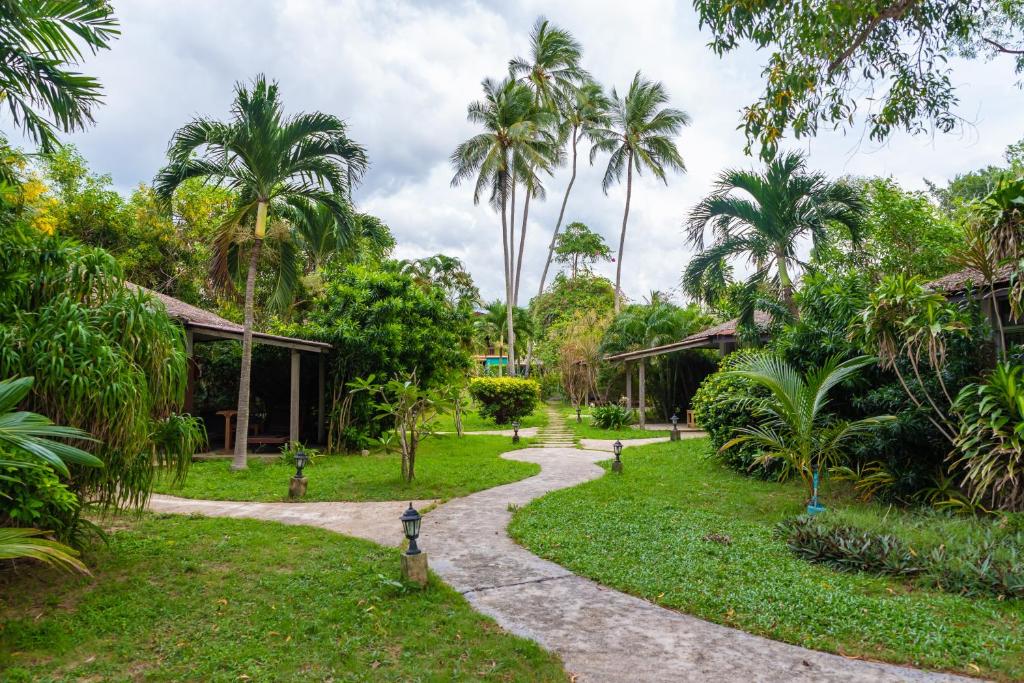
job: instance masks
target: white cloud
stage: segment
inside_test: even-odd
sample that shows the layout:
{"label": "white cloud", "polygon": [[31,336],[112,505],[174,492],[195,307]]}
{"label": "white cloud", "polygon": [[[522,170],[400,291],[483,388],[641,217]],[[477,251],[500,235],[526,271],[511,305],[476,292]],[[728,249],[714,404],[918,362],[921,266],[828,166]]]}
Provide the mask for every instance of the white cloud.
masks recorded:
{"label": "white cloud", "polygon": [[[667,187],[646,176],[635,183],[623,268],[626,293],[639,299],[653,289],[673,290],[688,258],[680,227],[686,212],[708,189],[722,167],[755,164],[743,155],[738,110],[759,92],[761,55],[746,51],[719,60],[707,48],[690,5],[669,0],[529,2],[520,3],[300,0],[128,0],[116,4],[124,35],[110,51],[88,61],[84,70],[101,76],[107,96],[94,128],[72,137],[97,171],[110,172],[122,189],[150,179],[161,165],[170,133],[195,114],[225,117],[233,83],[262,71],[280,81],[288,110],[320,109],[341,115],[350,123],[352,136],[368,147],[373,167],[357,196],[360,208],[383,216],[398,237],[400,257],[444,252],[464,259],[488,298],[502,292],[500,233],[498,218],[487,206],[473,207],[470,186],[451,188],[447,155],[474,130],[465,120],[465,105],[478,97],[481,78],[501,75],[510,56],[525,53],[532,20],[541,13],[573,32],[585,47],[585,66],[604,84],[625,87],[637,69],[666,84],[674,105],[691,113],[694,122],[678,139],[689,173],[670,177]],[[924,187],[923,178],[940,182],[960,172],[998,161],[1003,148],[1023,136],[1016,116],[1022,93],[1013,86],[1008,62],[956,64],[962,115],[976,125],[965,134],[913,138],[902,134],[881,146],[829,131],[792,146],[809,151],[812,165],[831,174],[891,174],[908,187]],[[617,186],[606,196],[599,190],[604,158],[589,168],[584,155],[566,220],[584,220],[616,248],[625,192]],[[534,293],[567,177],[565,169],[548,182],[548,201],[532,205],[522,299]],[[614,278],[614,263],[600,269]]]}

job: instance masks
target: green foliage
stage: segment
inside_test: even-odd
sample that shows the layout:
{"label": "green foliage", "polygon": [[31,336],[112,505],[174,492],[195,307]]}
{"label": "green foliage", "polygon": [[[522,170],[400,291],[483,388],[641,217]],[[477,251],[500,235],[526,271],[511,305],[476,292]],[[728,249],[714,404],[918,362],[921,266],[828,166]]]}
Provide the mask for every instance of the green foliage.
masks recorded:
{"label": "green foliage", "polygon": [[755,462],[761,450],[753,443],[738,444],[728,449],[722,449],[733,437],[735,430],[754,427],[757,423],[755,399],[767,397],[767,389],[746,378],[735,375],[732,371],[742,366],[750,359],[763,355],[764,351],[753,349],[740,349],[723,358],[718,371],[706,377],[697,390],[691,402],[694,418],[699,427],[708,433],[713,453],[729,467],[740,472],[750,472],[762,476],[772,476],[778,473],[779,465],[775,463],[759,463]]}
{"label": "green foliage", "polygon": [[72,0],[68,2],[43,2],[36,0],[3,0],[0,4],[0,43],[3,47],[0,71],[0,80],[3,84],[4,102],[14,123],[45,150],[51,150],[58,145],[56,131],[70,132],[83,128],[93,120],[93,109],[102,99],[101,85],[97,79],[68,68],[81,64],[87,52],[94,54],[109,47],[111,42],[119,35],[118,24],[111,5],[104,0]]}
{"label": "green foliage", "polygon": [[288,442],[281,450],[279,461],[293,467],[295,466],[295,456],[300,451],[304,451],[308,459],[306,467],[314,465],[323,455],[319,450],[308,446],[300,442]]}
{"label": "green foliage", "polygon": [[974,504],[982,503],[993,509],[1024,511],[1024,366],[1008,363],[998,363],[993,371],[980,382],[966,386],[956,398],[953,408],[959,418],[959,428],[955,442],[956,451],[953,467],[961,472]]}
{"label": "green foliage", "polygon": [[949,133],[963,120],[955,111],[958,100],[947,63],[950,58],[1011,54],[1017,73],[1024,69],[1020,48],[1024,21],[1016,5],[998,0],[952,3],[941,0],[883,3],[872,0],[802,3],[783,13],[772,3],[699,0],[695,2],[701,26],[712,31],[711,49],[720,56],[748,43],[771,52],[763,71],[765,86],[759,99],[742,110],[748,150],[759,143],[762,158],[774,157],[784,133],[791,128],[796,138],[815,135],[819,126],[852,128],[859,104],[867,92],[872,106],[865,113],[869,138],[880,142],[899,129],[916,132],[934,129]]}
{"label": "green foliage", "polygon": [[600,428],[610,430],[620,430],[636,421],[634,412],[616,404],[611,404],[604,406],[596,407],[591,410],[591,419],[593,424]]}
{"label": "green foliage", "polygon": [[510,635],[474,609],[455,590],[432,576],[428,590],[400,587],[399,550],[305,526],[288,526],[264,521],[149,515],[117,520],[119,531],[94,555],[94,578],[76,580],[6,571],[0,578],[4,602],[0,610],[0,667],[7,682],[65,679],[124,680],[128,671],[145,670],[143,677],[166,681],[296,681],[300,680],[463,681],[483,678],[550,683],[568,680],[557,657],[533,642]]}
{"label": "green foliage", "polygon": [[471,379],[469,386],[469,392],[479,407],[479,411],[482,416],[493,420],[501,426],[524,418],[532,413],[540,400],[540,386],[536,381],[512,377],[479,377]]}
{"label": "green foliage", "polygon": [[583,222],[572,222],[557,236],[555,250],[555,261],[570,266],[570,277],[575,278],[581,273],[589,273],[591,265],[599,261],[609,261],[612,253],[601,235],[593,232]]}
{"label": "green foliage", "polygon": [[[668,608],[755,634],[817,650],[997,679],[1018,680],[1024,676],[1024,601],[962,595],[911,584],[907,580],[858,572],[840,572],[798,558],[774,530],[777,523],[801,513],[805,493],[800,485],[755,480],[729,471],[715,460],[700,457],[708,446],[702,439],[629,448],[624,476],[606,476],[569,489],[553,492],[525,506],[513,517],[509,533],[526,548],[580,575]],[[853,503],[850,507],[886,533],[917,518],[896,508]],[[951,531],[977,522],[931,514],[921,519],[917,536],[929,530],[950,548],[959,536]],[[729,545],[714,541],[712,534],[731,538]],[[614,538],[596,553],[595,543]],[[918,541],[908,536],[906,543],[919,549]],[[580,519],[586,519],[585,532],[581,532]]]}
{"label": "green foliage", "polygon": [[168,465],[183,469],[192,456],[181,447],[168,447],[154,452],[151,439],[159,421],[175,411],[183,399],[186,380],[186,363],[183,331],[149,295],[126,287],[110,254],[17,227],[0,232],[0,271],[8,273],[8,283],[0,291],[0,376],[34,376],[34,387],[22,406],[59,422],[79,426],[99,441],[88,448],[106,467],[75,467],[70,488],[88,501],[105,506],[139,506],[147,500],[156,466]]}
{"label": "green foliage", "polygon": [[995,524],[989,525],[980,531],[952,542],[914,547],[895,534],[860,528],[835,520],[827,513],[816,517],[801,516],[779,524],[779,531],[790,547],[799,556],[810,561],[823,563],[840,570],[861,571],[896,576],[920,576],[919,582],[953,593],[970,596],[989,595],[999,598],[1024,598],[1024,532]]}

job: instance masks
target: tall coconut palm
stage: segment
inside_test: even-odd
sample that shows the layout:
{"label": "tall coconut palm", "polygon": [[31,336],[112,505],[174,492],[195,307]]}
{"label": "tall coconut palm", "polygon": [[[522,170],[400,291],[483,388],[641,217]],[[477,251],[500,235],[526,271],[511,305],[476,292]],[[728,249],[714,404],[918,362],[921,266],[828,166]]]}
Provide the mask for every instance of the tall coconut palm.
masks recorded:
{"label": "tall coconut palm", "polygon": [[685,165],[673,138],[682,128],[690,123],[690,116],[681,110],[662,106],[670,100],[662,83],[647,81],[638,70],[624,98],[620,97],[616,90],[612,89],[610,117],[611,126],[594,130],[593,134],[597,139],[591,149],[591,163],[598,153],[605,152],[611,155],[601,184],[605,194],[613,183],[621,181],[624,170],[626,175],[626,199],[621,229],[616,268],[615,296],[615,313],[621,310],[621,277],[624,248],[632,192],[633,170],[640,176],[645,169],[667,184],[666,169],[685,173]]}
{"label": "tall coconut palm", "polygon": [[[559,127],[558,143],[552,146],[550,163],[547,170],[552,166],[561,163],[562,149],[567,138],[566,129],[562,124],[563,117],[571,108],[574,94],[580,85],[590,80],[589,74],[580,66],[582,47],[570,32],[551,24],[545,17],[538,17],[530,36],[530,58],[517,57],[509,62],[510,75],[518,78],[533,91],[535,104],[553,114],[551,124]],[[522,176],[526,190],[514,287],[517,303],[530,201],[533,196],[541,196],[536,191],[535,169],[527,169]],[[575,177],[575,158],[573,168],[573,181]]]}
{"label": "tall coconut palm", "polygon": [[468,120],[483,127],[484,131],[461,143],[449,158],[456,172],[450,184],[457,186],[467,179],[475,176],[473,199],[476,205],[484,193],[489,193],[489,202],[501,216],[502,239],[507,311],[507,327],[510,346],[510,366],[514,367],[515,327],[512,315],[515,300],[514,283],[514,232],[510,230],[510,207],[515,171],[530,165],[542,168],[549,158],[551,142],[546,132],[551,114],[536,107],[531,89],[510,78],[501,81],[483,80],[484,99],[470,104],[466,111]]}
{"label": "tall coconut palm", "polygon": [[[790,152],[771,161],[763,173],[741,170],[726,170],[719,176],[713,192],[694,208],[687,221],[688,241],[700,251],[687,266],[683,279],[684,286],[691,295],[699,296],[709,273],[720,267],[723,262],[743,257],[755,266],[754,279],[773,279],[787,308],[796,316],[791,268],[798,265],[797,248],[801,238],[808,236],[815,242],[825,237],[829,226],[836,225],[846,229],[854,241],[859,240],[859,227],[864,211],[863,202],[855,189],[844,183],[830,182],[823,174],[806,171],[804,156]],[[705,247],[705,232],[710,226],[715,243]]]}
{"label": "tall coconut palm", "polygon": [[229,281],[229,256],[234,246],[243,243],[249,252],[245,291],[243,346],[237,414],[237,432],[232,469],[247,468],[247,441],[255,281],[270,214],[281,204],[302,199],[330,210],[340,220],[349,220],[348,196],[350,179],[358,180],[368,166],[365,150],[348,137],[345,123],[337,117],[319,112],[284,116],[277,85],[259,74],[250,87],[237,83],[229,123],[199,117],[176,131],[169,146],[168,163],[158,174],[153,184],[159,196],[169,201],[177,187],[191,178],[202,178],[230,189],[236,194],[236,205],[226,216],[216,236],[214,273],[223,284]]}
{"label": "tall coconut palm", "polygon": [[82,61],[87,50],[93,54],[108,47],[119,34],[118,23],[107,0],[66,0],[59,2],[35,0],[0,0],[0,102],[5,104],[14,123],[46,151],[52,150],[57,144],[56,130],[73,131],[84,127],[93,120],[92,109],[103,99],[99,80],[66,68]]}
{"label": "tall coconut palm", "polygon": [[590,80],[574,89],[570,100],[561,112],[561,134],[567,140],[570,149],[571,171],[569,181],[566,187],[539,284],[538,296],[543,294],[547,275],[558,243],[558,239],[566,208],[577,174],[578,143],[585,138],[594,143],[593,131],[607,128],[610,123],[608,112],[610,104],[600,85]]}
{"label": "tall coconut palm", "polygon": [[[495,301],[486,305],[482,314],[475,321],[476,334],[479,341],[493,344],[497,341],[496,350],[499,358],[503,356],[505,350],[509,351],[510,365],[512,356],[512,342],[508,335],[508,329],[507,321],[510,316],[506,305],[500,301]],[[532,320],[526,308],[517,307],[512,310],[511,314],[517,334],[515,344],[522,348],[532,332]],[[502,368],[499,364],[499,375]]]}

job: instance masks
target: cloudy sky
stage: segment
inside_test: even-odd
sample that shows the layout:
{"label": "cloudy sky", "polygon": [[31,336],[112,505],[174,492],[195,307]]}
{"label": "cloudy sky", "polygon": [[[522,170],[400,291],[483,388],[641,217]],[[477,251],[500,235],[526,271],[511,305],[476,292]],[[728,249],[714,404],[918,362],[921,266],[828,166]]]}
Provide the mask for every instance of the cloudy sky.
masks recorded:
{"label": "cloudy sky", "polygon": [[[755,163],[743,155],[738,110],[758,94],[761,55],[751,52],[718,59],[708,49],[689,2],[664,0],[597,0],[494,2],[430,0],[113,0],[124,33],[110,51],[91,59],[84,69],[101,77],[107,94],[94,128],[71,137],[96,171],[110,173],[122,190],[151,179],[161,164],[170,134],[195,114],[226,118],[233,83],[263,72],[280,82],[288,110],[322,110],[340,115],[350,123],[352,136],[367,147],[373,166],[355,196],[360,209],[383,217],[397,237],[399,258],[442,252],[463,259],[488,299],[502,292],[499,218],[486,207],[473,207],[470,187],[450,188],[449,153],[475,130],[465,120],[466,104],[479,97],[482,77],[503,75],[510,57],[527,54],[529,30],[539,13],[573,32],[584,46],[584,65],[603,85],[624,88],[637,70],[667,86],[673,105],[688,112],[694,121],[677,140],[689,172],[671,177],[667,187],[646,176],[635,183],[624,262],[623,286],[628,296],[641,300],[653,289],[674,290],[689,256],[681,235],[681,221],[723,167]],[[960,114],[972,124],[958,134],[914,137],[899,134],[883,146],[861,141],[859,134],[826,133],[792,147],[809,152],[812,166],[832,174],[891,175],[907,187],[924,188],[924,178],[940,183],[960,172],[999,161],[1006,145],[1023,137],[1019,113],[1024,96],[1016,87],[1009,62],[955,64],[954,78],[961,98]],[[601,162],[582,168],[567,213],[567,220],[583,220],[616,247],[625,189],[600,190]],[[563,170],[548,181],[549,199],[531,207],[524,274],[525,292],[534,292],[568,174]],[[614,264],[600,270],[614,277]]]}

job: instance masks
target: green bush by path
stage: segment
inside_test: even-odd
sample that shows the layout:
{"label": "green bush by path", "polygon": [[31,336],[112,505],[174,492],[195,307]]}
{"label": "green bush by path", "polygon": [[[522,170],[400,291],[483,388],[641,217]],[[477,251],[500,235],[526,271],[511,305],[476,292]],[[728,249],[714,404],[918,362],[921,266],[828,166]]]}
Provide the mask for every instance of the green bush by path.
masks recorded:
{"label": "green bush by path", "polygon": [[[417,458],[416,477],[410,485],[402,480],[399,454],[334,455],[318,458],[305,472],[308,488],[305,501],[364,501],[426,499],[448,499],[528,477],[540,472],[538,465],[499,458],[502,453],[526,446],[528,439],[514,445],[509,437],[487,436],[457,437],[453,435],[435,435],[421,442]],[[288,480],[294,473],[294,465],[276,461],[264,462],[252,457],[247,470],[231,472],[229,459],[194,463],[183,485],[177,486],[166,480],[158,481],[157,492],[192,498],[218,500],[259,501],[287,501]]]}
{"label": "green bush by path", "polygon": [[[1024,601],[972,598],[920,587],[910,581],[839,571],[797,558],[775,531],[776,524],[803,511],[803,492],[798,482],[784,485],[737,475],[715,460],[705,459],[707,441],[695,440],[626,450],[623,476],[607,476],[571,489],[554,492],[524,507],[513,519],[510,533],[530,550],[590,578],[673,609],[783,641],[830,652],[1008,680],[1024,679]],[[889,525],[886,508],[857,505],[853,510]],[[902,515],[893,510],[888,516],[898,520]]]}
{"label": "green bush by path", "polygon": [[530,415],[540,402],[540,386],[536,381],[514,377],[477,377],[470,380],[469,391],[478,406],[478,410],[481,416],[492,419],[499,425],[505,425]]}
{"label": "green bush by path", "polygon": [[669,436],[670,430],[641,430],[638,425],[626,425],[617,429],[605,429],[594,424],[594,420],[589,407],[582,407],[582,422],[577,423],[575,408],[568,404],[563,404],[560,409],[562,413],[567,427],[574,435],[578,439],[586,438],[591,439],[637,439]]}
{"label": "green bush by path", "polygon": [[531,642],[506,634],[443,583],[433,578],[427,590],[401,587],[399,580],[399,551],[317,529],[258,521],[145,515],[140,520],[116,522],[129,528],[119,531],[89,561],[94,577],[75,578],[48,572],[0,573],[0,624],[0,678],[6,681],[122,680],[235,682],[351,680],[398,681],[421,680],[478,680],[563,681],[567,678],[556,658]]}
{"label": "green bush by path", "polygon": [[[510,429],[509,425],[499,425],[492,419],[484,417],[474,408],[470,408],[463,413],[462,418],[464,431],[493,431]],[[548,415],[542,403],[535,407],[534,411],[520,420],[520,428],[541,427],[548,425]],[[439,416],[432,425],[433,431],[448,432],[455,432],[453,413],[449,412]]]}

